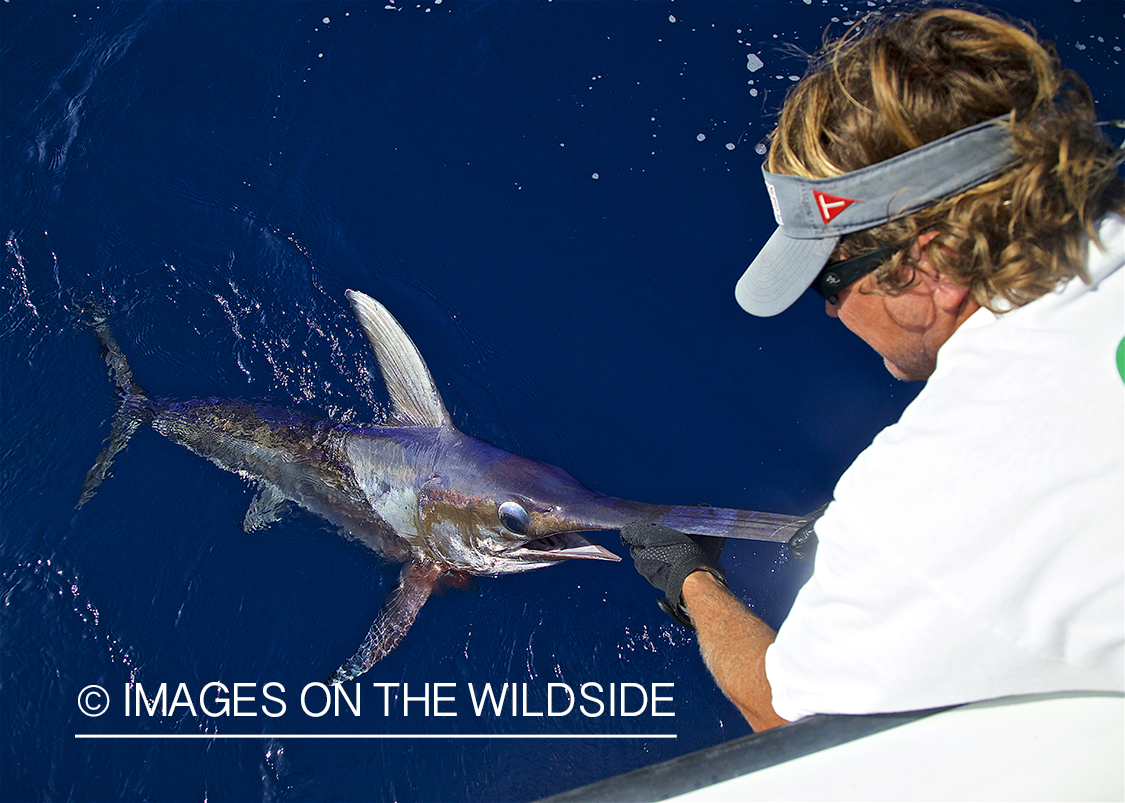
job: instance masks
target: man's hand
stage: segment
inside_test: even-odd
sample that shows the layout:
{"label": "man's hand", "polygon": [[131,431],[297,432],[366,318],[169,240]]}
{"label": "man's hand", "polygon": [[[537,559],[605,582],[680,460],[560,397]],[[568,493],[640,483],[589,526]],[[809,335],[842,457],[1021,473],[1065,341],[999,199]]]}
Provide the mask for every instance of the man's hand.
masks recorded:
{"label": "man's hand", "polygon": [[685,578],[697,569],[706,569],[725,585],[725,575],[718,561],[725,543],[723,538],[704,536],[689,536],[664,526],[642,523],[631,523],[621,529],[622,543],[629,546],[636,570],[655,587],[664,592],[666,599],[660,601],[660,607],[682,625],[695,629],[682,601],[682,588]]}
{"label": "man's hand", "polygon": [[808,522],[799,529],[789,540],[788,545],[794,558],[800,562],[806,562],[814,559],[818,544],[818,538],[814,529],[815,523],[824,513],[830,503],[825,503],[807,515]]}

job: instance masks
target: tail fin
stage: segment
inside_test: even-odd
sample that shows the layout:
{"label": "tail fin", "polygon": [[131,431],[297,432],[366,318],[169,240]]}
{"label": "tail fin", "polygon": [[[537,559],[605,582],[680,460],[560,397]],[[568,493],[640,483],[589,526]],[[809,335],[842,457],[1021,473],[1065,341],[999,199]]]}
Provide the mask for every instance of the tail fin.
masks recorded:
{"label": "tail fin", "polygon": [[143,389],[133,379],[131,370],[105,319],[104,314],[95,313],[93,327],[102,347],[111,378],[115,383],[122,398],[114,417],[109,442],[96,459],[94,466],[88,471],[83,485],[81,497],[75,507],[79,508],[95,495],[98,488],[106,478],[113,461],[124,448],[139,426],[151,420],[153,416],[152,407]]}

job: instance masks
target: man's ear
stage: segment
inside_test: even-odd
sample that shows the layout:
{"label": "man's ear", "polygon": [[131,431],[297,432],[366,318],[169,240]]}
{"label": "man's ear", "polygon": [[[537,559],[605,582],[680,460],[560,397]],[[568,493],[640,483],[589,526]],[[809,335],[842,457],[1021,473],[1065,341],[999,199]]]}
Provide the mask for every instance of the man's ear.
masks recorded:
{"label": "man's ear", "polygon": [[909,258],[917,268],[918,273],[922,275],[924,284],[928,285],[932,291],[935,305],[948,312],[954,312],[961,309],[969,293],[968,287],[957,284],[933,265],[925,248],[941,232],[931,231],[920,235],[910,249]]}

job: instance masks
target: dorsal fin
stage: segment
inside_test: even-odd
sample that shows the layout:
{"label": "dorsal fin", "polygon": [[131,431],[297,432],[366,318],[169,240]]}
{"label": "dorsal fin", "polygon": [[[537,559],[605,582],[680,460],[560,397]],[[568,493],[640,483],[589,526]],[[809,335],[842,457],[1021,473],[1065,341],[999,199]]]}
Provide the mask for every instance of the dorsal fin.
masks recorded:
{"label": "dorsal fin", "polygon": [[360,292],[349,290],[346,294],[373,349],[393,407],[392,415],[396,424],[403,426],[432,427],[452,426],[451,420],[427,367],[415,345],[398,323],[380,303]]}

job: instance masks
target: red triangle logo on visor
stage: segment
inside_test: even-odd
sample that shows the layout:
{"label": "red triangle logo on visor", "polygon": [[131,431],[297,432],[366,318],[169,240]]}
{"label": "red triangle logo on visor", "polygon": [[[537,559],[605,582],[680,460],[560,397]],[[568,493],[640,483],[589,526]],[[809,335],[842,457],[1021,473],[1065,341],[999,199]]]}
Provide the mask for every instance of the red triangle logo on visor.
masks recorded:
{"label": "red triangle logo on visor", "polygon": [[841,197],[813,190],[813,194],[822,219],[825,224],[829,223],[853,203],[864,203],[860,200]]}

